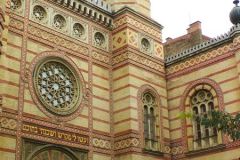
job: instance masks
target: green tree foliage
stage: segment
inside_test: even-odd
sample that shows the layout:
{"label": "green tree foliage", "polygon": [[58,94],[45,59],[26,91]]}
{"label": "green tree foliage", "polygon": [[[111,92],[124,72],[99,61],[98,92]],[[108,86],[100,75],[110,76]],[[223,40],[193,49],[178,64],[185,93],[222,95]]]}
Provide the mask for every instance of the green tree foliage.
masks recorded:
{"label": "green tree foliage", "polygon": [[[240,113],[239,113],[235,116],[233,116],[230,114],[226,112],[220,111],[210,111],[208,117],[201,116],[200,119],[201,121],[201,125],[203,125],[207,127],[211,127],[215,128],[219,131],[223,131],[221,132],[231,137],[233,141],[238,140],[240,140]],[[198,118],[196,117],[190,113],[187,113],[183,112],[179,114],[179,118],[182,119],[188,118],[193,119]]]}
{"label": "green tree foliage", "polygon": [[[233,140],[239,140],[240,138],[240,114],[235,115],[237,116],[233,116],[230,114],[225,112],[219,111],[212,111],[208,114],[211,116],[206,117],[202,117],[201,120],[201,124],[206,126],[207,127],[212,127],[217,128],[218,131],[222,131],[225,134],[229,135],[232,139]],[[194,116],[193,117],[194,119]]]}

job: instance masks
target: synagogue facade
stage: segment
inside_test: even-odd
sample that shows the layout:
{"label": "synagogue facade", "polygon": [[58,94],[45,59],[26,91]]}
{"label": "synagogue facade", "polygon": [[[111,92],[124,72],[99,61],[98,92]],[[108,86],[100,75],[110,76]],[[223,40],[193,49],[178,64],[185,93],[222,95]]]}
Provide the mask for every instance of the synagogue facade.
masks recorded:
{"label": "synagogue facade", "polygon": [[[162,41],[162,26],[150,18],[150,0],[0,0],[0,160],[173,160],[177,159],[190,160],[236,160],[240,158],[240,142],[232,140],[215,128],[202,126],[198,117],[209,116],[209,111],[214,110],[225,111],[233,115],[239,112],[240,104],[240,26],[236,22],[225,35],[215,38],[210,38],[202,34],[200,21],[190,25],[185,35],[174,39],[168,38],[166,42]],[[178,117],[181,112],[193,113],[198,118],[192,119]],[[234,8],[238,8],[238,2]]]}

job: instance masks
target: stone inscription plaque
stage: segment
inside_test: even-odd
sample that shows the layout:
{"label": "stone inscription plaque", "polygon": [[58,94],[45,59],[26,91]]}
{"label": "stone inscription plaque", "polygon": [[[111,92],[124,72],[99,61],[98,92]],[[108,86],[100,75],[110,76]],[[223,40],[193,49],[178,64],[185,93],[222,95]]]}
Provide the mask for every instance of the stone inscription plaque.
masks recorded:
{"label": "stone inscription plaque", "polygon": [[75,134],[77,133],[72,133],[64,131],[56,130],[58,129],[49,128],[41,126],[39,126],[31,124],[23,124],[22,127],[22,131],[25,133],[27,133],[42,136],[49,138],[52,138],[57,140],[64,141],[68,142],[81,144],[84,145],[88,145],[89,143],[89,137],[85,135]]}

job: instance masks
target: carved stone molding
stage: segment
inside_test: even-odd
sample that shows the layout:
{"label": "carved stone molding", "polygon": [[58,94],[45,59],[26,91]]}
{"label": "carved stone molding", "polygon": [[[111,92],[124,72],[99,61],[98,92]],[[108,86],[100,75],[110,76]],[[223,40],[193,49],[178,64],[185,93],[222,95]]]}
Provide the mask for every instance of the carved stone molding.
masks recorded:
{"label": "carved stone molding", "polygon": [[[222,55],[227,53],[232,50],[232,45],[230,44],[217,48],[219,49],[213,50],[212,50],[208,52],[201,54],[197,55],[194,57],[190,59],[190,58],[184,61],[182,61],[179,63],[174,64],[168,67],[167,68],[166,70],[167,74],[171,74],[179,72],[190,68],[200,64],[211,60]],[[168,63],[167,60],[166,62]]]}
{"label": "carved stone molding", "polygon": [[146,66],[157,71],[164,72],[165,72],[164,66],[151,60],[139,55],[132,52],[126,52],[124,53],[119,55],[113,58],[112,64],[115,65],[122,62],[127,60],[131,60]]}
{"label": "carved stone molding", "polygon": [[137,20],[132,17],[128,16],[123,16],[125,17],[122,17],[118,19],[114,22],[114,29],[116,29],[126,24],[129,24],[136,27],[136,28],[140,29],[146,33],[150,35],[159,39],[161,39],[161,33],[154,28],[149,26],[146,24]]}
{"label": "carved stone molding", "polygon": [[80,53],[84,55],[89,55],[88,50],[87,48],[82,46],[78,43],[74,43],[74,41],[71,41],[64,38],[60,37],[56,35],[40,29],[36,27],[32,26],[29,26],[28,32],[34,36],[39,37],[37,38],[42,38],[43,40],[47,40],[47,41],[59,46],[63,47],[67,49],[71,49],[73,51]]}
{"label": "carved stone molding", "polygon": [[130,138],[122,140],[121,140],[114,143],[114,150],[119,150],[131,147],[139,147],[140,145],[140,140],[137,138]]}
{"label": "carved stone molding", "polygon": [[14,119],[12,119],[4,117],[0,117],[0,128],[3,128],[12,130],[16,130],[17,128],[17,121]]}
{"label": "carved stone molding", "polygon": [[93,138],[93,146],[98,148],[105,149],[111,149],[112,148],[111,143],[111,141],[101,139],[97,138]]}
{"label": "carved stone molding", "polygon": [[0,7],[0,55],[1,53],[1,49],[3,45],[2,40],[2,33],[4,29],[4,21],[5,21],[4,17],[4,13],[2,7]]}

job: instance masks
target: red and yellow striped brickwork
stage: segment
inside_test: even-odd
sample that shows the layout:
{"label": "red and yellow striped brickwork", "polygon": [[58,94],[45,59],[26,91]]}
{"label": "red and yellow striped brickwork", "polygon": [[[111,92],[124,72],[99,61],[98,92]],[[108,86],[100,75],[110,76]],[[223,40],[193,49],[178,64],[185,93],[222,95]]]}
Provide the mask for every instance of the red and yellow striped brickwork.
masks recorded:
{"label": "red and yellow striped brickwork", "polygon": [[[150,11],[150,0],[137,0],[127,1],[121,0],[107,1],[115,13],[111,14],[93,6],[92,3],[83,1],[80,8],[76,9],[77,3],[69,5],[70,1],[38,0],[21,0],[23,8],[13,9],[11,0],[1,0],[0,5],[0,40],[2,45],[0,48],[0,160],[32,160],[28,153],[29,144],[40,149],[42,144],[48,147],[57,146],[58,151],[69,150],[77,156],[79,152],[87,154],[87,157],[78,160],[168,160],[172,159],[201,160],[234,160],[240,158],[239,147],[239,142],[232,142],[225,136],[220,134],[217,141],[222,146],[198,151],[193,151],[193,134],[191,120],[178,119],[179,112],[191,112],[190,100],[192,93],[200,88],[210,90],[213,95],[216,109],[224,110],[234,115],[239,111],[240,97],[240,86],[239,79],[240,65],[239,46],[240,38],[236,36],[222,44],[193,56],[167,66],[164,59],[164,49],[161,32],[162,26],[149,19]],[[61,116],[48,112],[42,104],[38,102],[38,97],[33,86],[35,65],[44,57],[61,57],[71,64],[80,76],[79,80],[82,86],[82,102],[74,113]],[[157,115],[156,130],[158,149],[150,151],[145,150],[142,97],[145,91],[149,91],[155,95],[158,106]],[[47,17],[43,23],[32,18],[34,6],[43,6],[48,12]],[[66,19],[66,30],[57,30],[51,17],[59,14]],[[75,22],[82,23],[85,29],[83,39],[74,36],[72,27]],[[101,45],[97,44],[96,33],[100,33],[104,38]],[[151,42],[147,49],[141,44],[143,39]],[[132,9],[127,8],[119,9],[126,5]]]}

